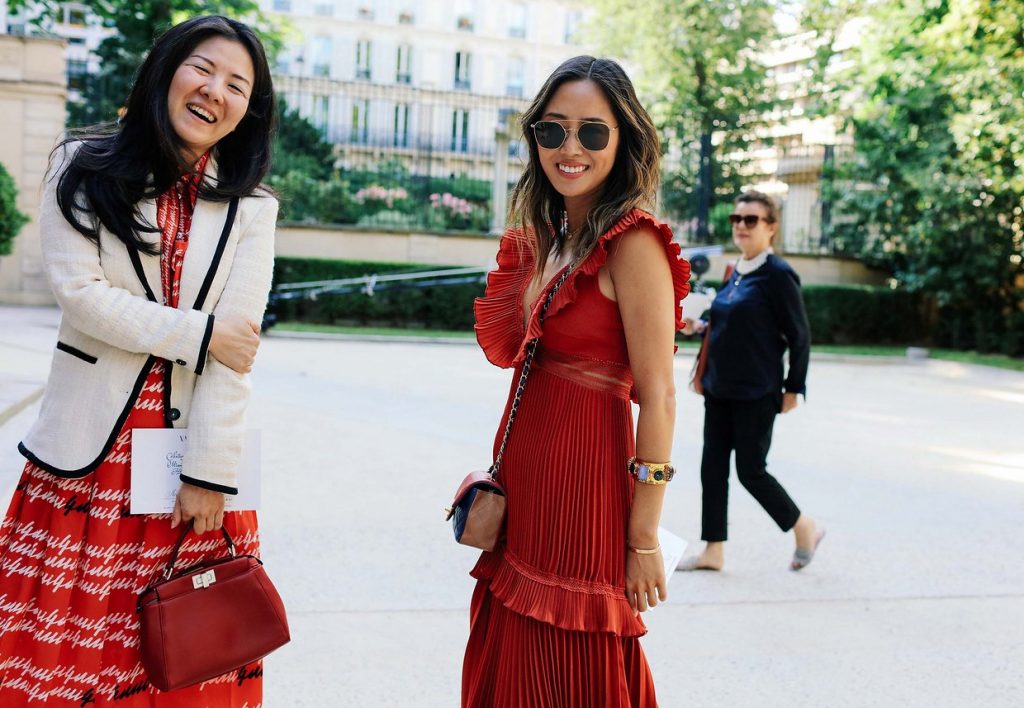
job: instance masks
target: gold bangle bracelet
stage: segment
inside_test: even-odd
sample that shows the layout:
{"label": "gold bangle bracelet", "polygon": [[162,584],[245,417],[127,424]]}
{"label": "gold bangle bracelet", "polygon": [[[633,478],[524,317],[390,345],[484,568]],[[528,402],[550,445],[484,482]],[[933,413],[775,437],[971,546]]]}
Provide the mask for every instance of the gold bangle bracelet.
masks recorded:
{"label": "gold bangle bracelet", "polygon": [[634,547],[630,545],[629,550],[640,555],[652,555],[658,553],[661,549],[660,544],[654,548],[650,549],[642,549]]}
{"label": "gold bangle bracelet", "polygon": [[634,456],[627,461],[627,471],[640,483],[652,485],[661,485],[671,481],[676,471],[670,462],[660,463],[652,463],[639,460]]}

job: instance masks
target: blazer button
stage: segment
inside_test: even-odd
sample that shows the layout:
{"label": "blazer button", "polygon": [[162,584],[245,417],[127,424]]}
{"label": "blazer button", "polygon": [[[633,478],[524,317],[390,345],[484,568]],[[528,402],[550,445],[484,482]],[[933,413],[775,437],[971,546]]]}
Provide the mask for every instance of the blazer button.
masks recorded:
{"label": "blazer button", "polygon": [[176,362],[176,364],[181,366],[185,366],[187,363],[185,360],[181,359],[177,359]]}
{"label": "blazer button", "polygon": [[175,421],[179,419],[181,415],[180,410],[176,408],[171,408],[168,412],[168,417],[171,421]]}

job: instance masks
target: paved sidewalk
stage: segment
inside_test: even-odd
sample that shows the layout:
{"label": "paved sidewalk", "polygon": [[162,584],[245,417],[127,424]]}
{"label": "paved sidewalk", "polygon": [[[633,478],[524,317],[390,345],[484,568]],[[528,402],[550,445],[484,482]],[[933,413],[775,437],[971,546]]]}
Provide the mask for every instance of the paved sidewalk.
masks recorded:
{"label": "paved sidewalk", "polygon": [[[46,380],[57,337],[56,330],[61,316],[57,307],[30,307],[0,306],[0,427],[40,398]],[[476,347],[475,338],[425,337],[299,332],[271,329],[267,338],[287,340],[314,340],[340,342],[371,342],[404,345],[437,344]],[[872,365],[882,364],[921,365],[925,363],[900,357],[868,357],[814,353],[812,359],[818,362],[835,362]],[[693,351],[684,348],[679,355],[681,359],[693,355]],[[934,366],[938,362],[927,362]]]}
{"label": "paved sidewalk", "polygon": [[[944,362],[889,364],[860,358],[857,364],[815,358],[810,373],[808,402],[778,420],[769,465],[800,505],[826,522],[830,534],[813,565],[799,575],[785,570],[792,546],[738,483],[732,486],[727,570],[720,574],[674,574],[668,602],[647,615],[650,632],[643,640],[663,708],[873,708],[1020,707],[1024,656],[1024,571],[1019,548],[1024,529],[1024,374]],[[266,708],[339,708],[354,707],[447,708],[458,704],[461,662],[467,634],[473,551],[454,544],[441,514],[459,478],[486,459],[508,390],[510,373],[488,365],[478,348],[426,345],[266,337],[254,373],[249,424],[263,431],[264,509],[260,511],[264,558],[288,608],[293,641],[266,661]],[[673,457],[680,472],[667,493],[663,524],[696,545],[699,536],[701,401],[683,388],[693,355],[680,354],[675,363],[679,397]],[[0,308],[0,388],[17,382],[42,385],[53,349],[57,314],[51,309]],[[0,426],[0,507],[5,505],[23,464],[14,446],[37,414],[36,402]]]}
{"label": "paved sidewalk", "polygon": [[59,310],[54,307],[0,307],[0,427],[40,398],[48,375],[50,363],[57,337],[57,327],[59,320]]}

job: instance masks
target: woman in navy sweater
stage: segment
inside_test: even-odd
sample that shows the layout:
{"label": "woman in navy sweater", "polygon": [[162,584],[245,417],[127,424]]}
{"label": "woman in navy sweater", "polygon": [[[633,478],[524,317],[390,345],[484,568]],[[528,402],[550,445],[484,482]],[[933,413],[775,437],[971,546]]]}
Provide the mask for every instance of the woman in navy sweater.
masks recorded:
{"label": "woman in navy sweater", "polygon": [[[693,386],[705,399],[704,443],[701,467],[702,495],[702,539],[707,543],[701,554],[682,560],[679,570],[720,570],[724,564],[724,543],[727,538],[727,509],[730,456],[735,449],[738,478],[784,532],[794,531],[796,549],[789,568],[797,571],[809,564],[824,532],[809,515],[802,513],[777,480],[765,470],[775,416],[796,409],[799,395],[804,395],[809,356],[809,327],[801,294],[799,278],[787,262],[772,253],[771,244],[779,224],[778,208],[771,196],[750,190],[739,197],[730,218],[734,241],[743,255],[711,305],[709,324],[687,320],[684,333],[707,331],[705,345],[708,349],[706,369]],[[789,373],[784,372],[783,355],[789,349]]]}

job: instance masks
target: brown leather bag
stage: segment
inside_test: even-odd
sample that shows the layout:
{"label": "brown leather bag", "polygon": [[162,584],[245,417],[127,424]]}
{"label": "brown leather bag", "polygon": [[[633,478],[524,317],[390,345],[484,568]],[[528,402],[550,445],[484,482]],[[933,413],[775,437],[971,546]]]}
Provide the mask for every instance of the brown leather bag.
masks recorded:
{"label": "brown leather bag", "polygon": [[164,570],[161,581],[152,584],[140,593],[136,609],[141,613],[141,660],[151,684],[164,692],[204,681],[238,669],[265,656],[289,641],[290,635],[284,607],[260,560],[250,555],[235,556],[234,543],[225,529],[221,530],[229,552],[229,556],[205,561],[171,576],[181,545],[191,528],[191,523],[185,527]]}
{"label": "brown leather bag", "polygon": [[452,520],[455,537],[458,543],[490,551],[497,545],[503,524],[506,508],[506,501],[504,489],[492,476],[492,471],[477,471],[469,474],[463,481],[456,493],[455,498],[448,512],[448,519]]}
{"label": "brown leather bag", "polygon": [[[699,395],[703,395],[704,392],[701,380],[707,369],[707,364],[710,336],[711,324],[710,319],[703,332],[703,337],[701,345],[690,376],[690,389]],[[730,263],[725,266],[725,272],[723,278],[723,286],[731,277],[734,271],[734,265]]]}

